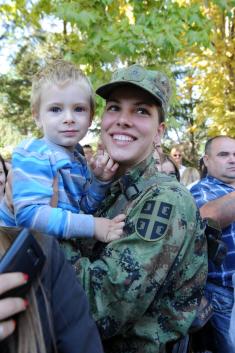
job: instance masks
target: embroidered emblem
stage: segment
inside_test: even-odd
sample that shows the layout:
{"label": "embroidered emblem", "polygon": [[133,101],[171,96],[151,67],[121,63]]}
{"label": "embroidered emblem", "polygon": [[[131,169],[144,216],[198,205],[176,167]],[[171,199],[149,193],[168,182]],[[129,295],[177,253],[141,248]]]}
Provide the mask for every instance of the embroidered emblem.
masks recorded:
{"label": "embroidered emblem", "polygon": [[153,212],[155,204],[155,201],[146,201],[141,211],[141,213],[146,214],[150,214],[150,216]]}
{"label": "embroidered emblem", "polygon": [[155,200],[149,200],[145,201],[141,210],[137,217],[137,220],[135,226],[135,230],[137,235],[146,241],[156,241],[160,239],[165,236],[169,225],[172,213],[174,207],[172,204],[164,202],[158,202]]}
{"label": "embroidered emblem", "polygon": [[169,219],[171,214],[172,209],[172,205],[168,203],[162,202],[161,202],[158,212],[157,216],[164,218]]}
{"label": "embroidered emblem", "polygon": [[139,218],[137,222],[137,230],[141,236],[145,237],[145,235],[147,232],[147,231],[149,224],[150,220],[141,218]]}

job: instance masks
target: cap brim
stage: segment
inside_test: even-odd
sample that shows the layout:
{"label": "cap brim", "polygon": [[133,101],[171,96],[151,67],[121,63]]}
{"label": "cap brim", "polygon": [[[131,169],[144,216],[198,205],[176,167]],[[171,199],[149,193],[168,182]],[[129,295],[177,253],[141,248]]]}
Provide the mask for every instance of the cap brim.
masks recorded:
{"label": "cap brim", "polygon": [[117,81],[115,82],[109,83],[104,85],[100,87],[96,90],[96,94],[97,94],[102,97],[102,98],[107,99],[113,90],[115,88],[119,86],[126,85],[131,85],[131,83],[124,81]]}
{"label": "cap brim", "polygon": [[142,86],[132,82],[126,81],[115,81],[117,82],[112,82],[104,85],[100,87],[96,90],[96,94],[97,94],[103,98],[106,99],[108,99],[113,90],[118,87],[123,86],[134,86],[140,88],[150,94],[157,103],[161,106],[162,106],[162,104],[161,100],[150,91],[147,89],[142,87]]}

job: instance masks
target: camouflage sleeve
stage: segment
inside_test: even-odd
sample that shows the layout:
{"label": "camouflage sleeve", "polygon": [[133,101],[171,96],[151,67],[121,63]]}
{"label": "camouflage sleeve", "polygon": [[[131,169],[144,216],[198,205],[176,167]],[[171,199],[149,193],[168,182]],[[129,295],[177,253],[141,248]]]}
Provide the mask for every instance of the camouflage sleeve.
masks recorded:
{"label": "camouflage sleeve", "polygon": [[[79,259],[78,275],[87,294],[91,305],[91,310],[96,321],[103,339],[126,332],[135,326],[135,333],[139,330],[146,335],[155,335],[162,331],[173,338],[185,333],[195,316],[195,311],[205,282],[207,265],[204,229],[192,197],[187,193],[165,191],[156,196],[152,192],[145,195],[131,210],[128,216],[127,235],[121,239],[108,244],[99,259],[91,263],[88,258]],[[150,324],[152,329],[147,330]]]}

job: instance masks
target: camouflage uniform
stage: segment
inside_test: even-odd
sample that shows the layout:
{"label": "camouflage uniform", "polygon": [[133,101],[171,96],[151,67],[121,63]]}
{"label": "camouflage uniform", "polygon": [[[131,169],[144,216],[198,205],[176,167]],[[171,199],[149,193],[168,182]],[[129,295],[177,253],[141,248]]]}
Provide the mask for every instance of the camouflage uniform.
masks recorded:
{"label": "camouflage uniform", "polygon": [[199,213],[189,192],[172,177],[156,172],[154,159],[149,157],[113,184],[100,215],[111,218],[123,211],[127,216],[124,237],[107,245],[96,242],[91,259],[82,257],[76,264],[76,270],[89,299],[91,310],[96,321],[103,341],[105,352],[120,353],[153,353],[162,352],[165,343],[185,334],[190,326],[195,316],[195,311],[202,294],[207,274],[207,264],[206,241],[204,234],[204,226],[200,218]]}

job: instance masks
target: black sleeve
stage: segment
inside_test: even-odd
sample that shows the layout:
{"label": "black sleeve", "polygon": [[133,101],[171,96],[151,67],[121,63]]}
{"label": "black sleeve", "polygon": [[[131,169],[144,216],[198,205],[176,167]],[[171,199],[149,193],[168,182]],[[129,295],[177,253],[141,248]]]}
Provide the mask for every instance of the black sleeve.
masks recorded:
{"label": "black sleeve", "polygon": [[75,275],[74,271],[69,263],[65,259],[64,255],[57,242],[54,240],[49,261],[50,265],[49,272],[51,272],[51,293],[52,317],[57,347],[59,353],[102,353],[103,351],[101,342],[97,328],[90,314],[88,302],[84,291]]}

